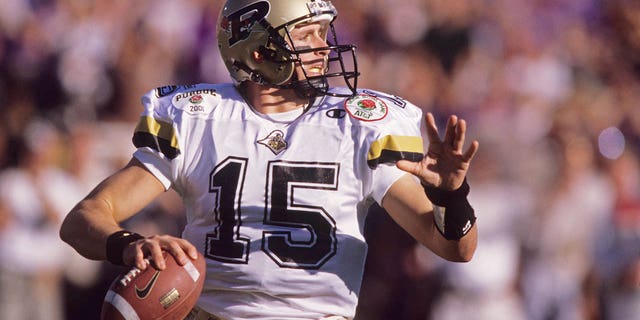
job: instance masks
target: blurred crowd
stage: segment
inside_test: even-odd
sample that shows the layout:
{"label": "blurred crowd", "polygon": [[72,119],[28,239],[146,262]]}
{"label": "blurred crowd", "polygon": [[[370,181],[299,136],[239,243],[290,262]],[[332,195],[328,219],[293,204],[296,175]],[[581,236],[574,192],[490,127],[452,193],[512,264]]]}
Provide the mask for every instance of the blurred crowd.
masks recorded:
{"label": "blurred crowd", "polygon": [[[359,320],[390,319],[511,319],[544,320],[599,319],[640,319],[640,0],[335,0],[339,15],[336,26],[341,42],[356,44],[360,78],[358,86],[393,93],[435,113],[440,125],[453,112],[468,121],[468,136],[480,141],[480,150],[470,170],[471,202],[478,216],[479,244],[475,258],[468,264],[447,263],[416,244],[377,207],[372,208],[365,231],[371,247],[358,312]],[[170,84],[230,81],[215,42],[216,21],[222,0],[2,0],[0,8],[0,319],[97,319],[106,289],[120,269],[104,263],[84,260],[58,239],[57,230],[65,214],[102,179],[125,164],[132,152],[131,136],[141,110],[140,96],[152,88]],[[182,205],[175,194],[168,192],[126,225],[146,235],[159,231],[178,234],[183,224]]]}

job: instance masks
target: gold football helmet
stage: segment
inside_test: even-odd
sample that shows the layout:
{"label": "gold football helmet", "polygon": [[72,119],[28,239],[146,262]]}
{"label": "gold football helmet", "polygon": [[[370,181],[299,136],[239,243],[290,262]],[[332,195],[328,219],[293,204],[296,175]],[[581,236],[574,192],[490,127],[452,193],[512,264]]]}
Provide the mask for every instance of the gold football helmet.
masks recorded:
{"label": "gold football helmet", "polygon": [[[281,88],[292,88],[302,97],[313,97],[322,95],[349,96],[355,95],[356,91],[358,73],[354,45],[339,45],[332,22],[337,15],[337,11],[330,1],[318,0],[227,0],[221,10],[217,25],[217,36],[220,53],[225,64],[235,82],[253,81],[265,85]],[[330,21],[328,46],[321,48],[307,48],[299,50],[293,47],[289,32],[299,23],[316,21],[325,19]],[[327,70],[322,75],[307,76],[306,72],[303,80],[295,72],[296,64],[300,63],[300,54],[312,51],[329,51]],[[341,77],[349,91],[338,93],[329,91],[329,79]],[[265,58],[258,64],[253,58],[255,51]],[[351,64],[347,68],[347,62],[342,58],[346,55],[351,57]],[[331,71],[333,67],[339,68],[339,71]]]}

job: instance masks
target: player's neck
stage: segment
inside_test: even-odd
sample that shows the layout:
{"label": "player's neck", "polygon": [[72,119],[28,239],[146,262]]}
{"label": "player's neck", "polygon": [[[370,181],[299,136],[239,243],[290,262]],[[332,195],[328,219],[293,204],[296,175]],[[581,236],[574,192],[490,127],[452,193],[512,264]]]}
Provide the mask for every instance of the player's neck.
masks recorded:
{"label": "player's neck", "polygon": [[244,82],[238,89],[246,101],[248,103],[258,112],[263,114],[280,113],[291,111],[298,109],[304,108],[308,105],[309,100],[297,96],[293,89],[282,89],[258,85],[258,84],[251,82]]}

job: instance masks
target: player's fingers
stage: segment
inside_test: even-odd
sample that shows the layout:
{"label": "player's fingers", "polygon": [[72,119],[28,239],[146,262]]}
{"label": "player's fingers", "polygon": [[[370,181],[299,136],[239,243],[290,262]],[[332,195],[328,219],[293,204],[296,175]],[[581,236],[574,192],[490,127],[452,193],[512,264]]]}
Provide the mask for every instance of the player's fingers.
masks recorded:
{"label": "player's fingers", "polygon": [[146,269],[146,264],[144,260],[144,254],[143,250],[144,240],[138,240],[131,243],[125,247],[122,253],[122,257],[124,264],[130,266],[134,266],[139,269],[142,270]]}
{"label": "player's fingers", "polygon": [[456,127],[458,123],[458,119],[456,115],[451,115],[448,120],[447,123],[444,136],[443,144],[449,146],[453,146],[453,143],[455,136]]}
{"label": "player's fingers", "polygon": [[164,257],[162,251],[162,249],[157,241],[155,242],[146,242],[150,245],[147,247],[149,252],[149,258],[153,267],[159,270],[164,270],[164,269],[166,265]]}
{"label": "player's fingers", "polygon": [[397,160],[396,165],[399,169],[412,174],[417,175],[419,172],[419,162],[414,162],[406,160]]}
{"label": "player's fingers", "polygon": [[175,259],[178,263],[180,265],[184,265],[188,262],[189,258],[185,252],[186,249],[187,251],[187,247],[184,243],[182,243],[186,241],[173,241],[168,244],[168,246],[166,249]]}
{"label": "player's fingers", "polygon": [[191,243],[187,240],[181,239],[181,246],[184,251],[192,260],[194,260],[198,258],[198,251],[196,247]]}
{"label": "player's fingers", "polygon": [[473,158],[477,152],[479,148],[479,142],[475,140],[471,143],[471,144],[467,150],[463,155],[463,161],[466,162],[470,162]]}
{"label": "player's fingers", "polygon": [[426,122],[427,136],[430,143],[440,142],[438,131],[433,114],[429,112],[430,113],[427,113],[425,118]]}
{"label": "player's fingers", "polygon": [[455,128],[455,136],[453,140],[453,146],[454,150],[459,151],[461,151],[463,147],[465,141],[466,129],[466,121],[462,119],[459,119],[458,122],[457,126]]}

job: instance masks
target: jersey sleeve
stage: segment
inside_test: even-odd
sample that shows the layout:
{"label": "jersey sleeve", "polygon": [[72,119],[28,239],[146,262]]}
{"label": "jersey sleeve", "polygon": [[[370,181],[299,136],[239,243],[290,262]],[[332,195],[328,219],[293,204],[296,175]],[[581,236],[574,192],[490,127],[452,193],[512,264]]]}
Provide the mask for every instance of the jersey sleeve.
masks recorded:
{"label": "jersey sleeve", "polygon": [[395,167],[395,162],[399,160],[419,161],[423,159],[424,149],[424,144],[421,133],[421,129],[424,125],[422,109],[400,98],[377,92],[369,92],[370,95],[381,102],[375,101],[382,106],[388,108],[384,118],[371,123],[373,130],[368,138],[367,164],[372,170],[372,196],[376,202],[381,203],[384,196],[393,183],[407,173]]}
{"label": "jersey sleeve", "polygon": [[397,105],[392,105],[388,107],[390,110],[386,120],[379,125],[369,147],[367,155],[367,165],[373,169],[382,164],[392,164],[401,159],[413,161],[419,161],[423,159],[424,147],[420,129],[423,125],[422,112],[419,108],[403,100],[404,105],[401,107]]}
{"label": "jersey sleeve", "polygon": [[153,90],[145,94],[142,98],[142,104],[144,108],[133,134],[132,142],[137,149],[134,153],[134,157],[138,159],[154,176],[160,180],[166,189],[170,188],[174,179],[175,168],[181,153],[178,128],[172,109],[171,98],[170,94],[172,88],[176,91],[176,87],[161,87]]}

